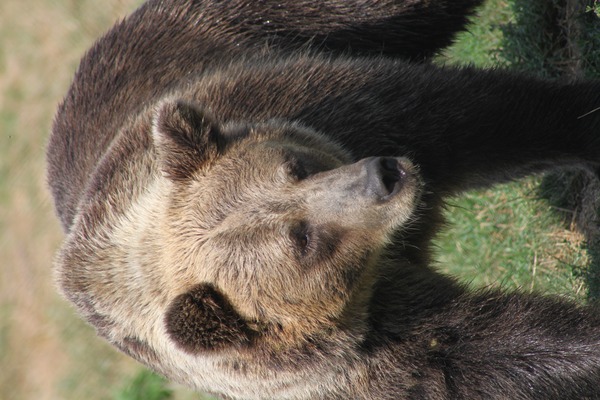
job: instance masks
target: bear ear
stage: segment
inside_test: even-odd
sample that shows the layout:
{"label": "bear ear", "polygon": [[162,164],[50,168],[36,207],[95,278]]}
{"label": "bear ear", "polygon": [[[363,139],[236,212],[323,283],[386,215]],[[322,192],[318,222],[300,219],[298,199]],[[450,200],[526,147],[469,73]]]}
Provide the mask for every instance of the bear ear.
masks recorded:
{"label": "bear ear", "polygon": [[163,170],[169,178],[180,181],[186,180],[207,161],[218,156],[220,135],[218,126],[207,112],[202,111],[194,105],[181,101],[169,102],[160,105],[155,114],[153,124],[153,135]]}
{"label": "bear ear", "polygon": [[187,292],[176,297],[171,304],[166,314],[165,321],[168,335],[181,349],[191,354],[198,354],[206,351],[223,349],[232,346],[238,347],[250,344],[253,332],[225,297],[210,284],[199,284]]}

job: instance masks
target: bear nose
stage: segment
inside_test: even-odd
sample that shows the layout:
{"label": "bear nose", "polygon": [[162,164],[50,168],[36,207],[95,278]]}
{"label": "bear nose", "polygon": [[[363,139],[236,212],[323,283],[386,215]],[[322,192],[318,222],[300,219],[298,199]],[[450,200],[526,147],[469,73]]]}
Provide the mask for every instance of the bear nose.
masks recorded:
{"label": "bear nose", "polygon": [[377,157],[370,160],[366,165],[367,173],[367,190],[374,195],[378,196],[382,200],[387,200],[400,191],[407,174],[406,170],[402,166],[399,159],[391,157]]}

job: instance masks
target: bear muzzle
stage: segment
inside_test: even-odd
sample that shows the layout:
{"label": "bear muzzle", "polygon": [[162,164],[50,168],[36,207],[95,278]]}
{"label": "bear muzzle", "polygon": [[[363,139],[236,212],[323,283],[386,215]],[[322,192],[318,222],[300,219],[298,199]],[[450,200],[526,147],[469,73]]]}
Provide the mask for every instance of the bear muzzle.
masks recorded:
{"label": "bear muzzle", "polygon": [[417,169],[408,159],[400,157],[369,157],[352,164],[348,164],[338,168],[313,175],[303,184],[302,194],[308,209],[311,220],[336,223],[348,227],[356,227],[362,229],[382,229],[394,228],[406,221],[414,209],[414,205],[419,197],[421,185]]}

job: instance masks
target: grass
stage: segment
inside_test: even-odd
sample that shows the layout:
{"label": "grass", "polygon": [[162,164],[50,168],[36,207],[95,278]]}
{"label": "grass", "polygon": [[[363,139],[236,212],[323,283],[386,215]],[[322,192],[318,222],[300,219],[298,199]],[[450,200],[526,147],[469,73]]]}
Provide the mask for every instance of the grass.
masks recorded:
{"label": "grass", "polygon": [[596,0],[594,0],[593,4],[591,5],[586,6],[586,12],[590,12],[594,13],[597,17],[600,17],[600,1]]}
{"label": "grass", "polygon": [[468,193],[450,202],[447,213],[450,228],[442,233],[438,241],[440,268],[445,272],[460,276],[474,287],[502,286],[508,288],[540,292],[562,293],[571,298],[585,299],[585,282],[582,275],[589,261],[587,254],[582,251],[584,243],[582,235],[569,229],[562,215],[552,209],[547,201],[540,198],[538,193],[541,177],[536,177],[513,183],[501,185],[492,189]]}
{"label": "grass", "polygon": [[173,390],[169,388],[165,379],[152,373],[147,370],[142,370],[120,390],[114,395],[114,400],[165,400],[173,398]]}
{"label": "grass", "polygon": [[456,39],[456,43],[444,52],[442,57],[437,61],[450,64],[471,64],[480,67],[488,67],[507,64],[500,54],[502,43],[502,27],[510,21],[512,14],[507,0],[488,0],[479,10],[477,16],[469,27],[468,30],[459,34]]}
{"label": "grass", "polygon": [[[80,57],[96,38],[117,19],[134,8],[139,0],[108,0],[101,2],[89,0],[29,0],[4,2],[0,14],[0,261],[0,395],[3,400],[63,400],[205,399],[205,397],[167,383],[98,339],[93,330],[79,319],[69,305],[56,294],[51,275],[51,260],[63,237],[55,217],[45,181],[44,149],[56,106],[66,91]],[[473,286],[501,285],[580,296],[583,290],[580,276],[588,261],[581,238],[566,228],[564,222],[544,200],[539,200],[536,190],[539,180],[533,179],[482,192],[470,193],[454,200],[448,210],[451,226],[438,241],[441,269],[471,282]],[[447,52],[443,63],[469,63],[484,66],[500,63],[501,25],[511,19],[506,0],[492,0],[484,9],[479,23],[459,38],[460,42]]]}

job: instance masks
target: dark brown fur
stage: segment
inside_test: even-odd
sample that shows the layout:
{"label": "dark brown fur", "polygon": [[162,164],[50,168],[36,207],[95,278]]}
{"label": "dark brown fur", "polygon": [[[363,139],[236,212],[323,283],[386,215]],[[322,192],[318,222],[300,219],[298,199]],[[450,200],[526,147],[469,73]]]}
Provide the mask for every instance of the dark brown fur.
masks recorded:
{"label": "dark brown fur", "polygon": [[240,346],[249,344],[252,333],[246,324],[222,295],[209,285],[199,285],[175,298],[171,304],[165,320],[168,332],[173,341],[186,351],[195,354],[207,350],[219,350],[228,346]]}
{"label": "dark brown fur", "polygon": [[435,67],[424,60],[451,41],[481,0],[259,1],[151,0],[105,35],[88,51],[58,112],[48,148],[48,173],[57,211],[68,235],[56,261],[56,277],[62,291],[103,337],[128,354],[176,381],[229,398],[346,399],[567,399],[600,398],[600,312],[595,306],[582,307],[557,298],[494,291],[471,292],[430,266],[432,238],[439,229],[445,196],[567,164],[596,169],[600,158],[600,113],[588,113],[600,105],[599,82],[558,83],[542,81],[501,71]]}

